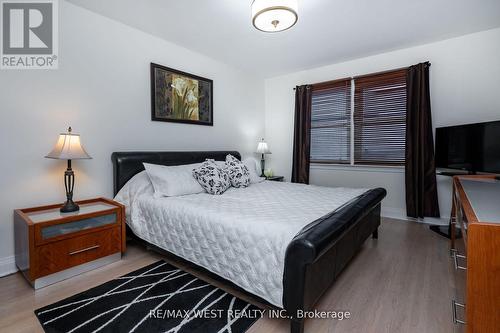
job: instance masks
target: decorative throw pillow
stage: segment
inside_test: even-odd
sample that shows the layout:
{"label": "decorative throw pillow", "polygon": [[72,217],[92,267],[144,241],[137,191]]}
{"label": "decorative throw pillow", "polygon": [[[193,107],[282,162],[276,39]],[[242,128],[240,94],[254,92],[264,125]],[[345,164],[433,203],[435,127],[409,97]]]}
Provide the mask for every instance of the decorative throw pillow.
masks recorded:
{"label": "decorative throw pillow", "polygon": [[224,193],[231,185],[228,174],[227,170],[222,168],[218,167],[214,160],[207,159],[202,165],[192,171],[193,176],[204,189],[210,194],[219,195]]}
{"label": "decorative throw pillow", "polygon": [[231,184],[233,187],[240,188],[249,186],[250,182],[250,173],[247,167],[239,160],[230,154],[226,156],[226,166]]}

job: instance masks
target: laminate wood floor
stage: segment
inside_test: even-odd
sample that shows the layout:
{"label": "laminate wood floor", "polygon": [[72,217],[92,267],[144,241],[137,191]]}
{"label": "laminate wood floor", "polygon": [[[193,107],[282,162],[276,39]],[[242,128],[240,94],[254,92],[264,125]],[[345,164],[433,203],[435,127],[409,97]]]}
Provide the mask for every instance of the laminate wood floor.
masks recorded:
{"label": "laminate wood floor", "polygon": [[[316,309],[328,311],[343,310],[351,312],[351,318],[340,321],[329,319],[316,319],[306,320],[305,332],[419,332],[453,332],[454,328],[451,319],[451,303],[454,287],[447,240],[430,231],[426,225],[403,221],[384,219],[379,230],[379,240],[368,239],[359,253],[346,268],[334,285],[322,298]],[[45,288],[34,291],[20,273],[0,278],[0,332],[44,332],[33,312],[36,309],[73,295],[161,259],[168,261],[230,292],[255,303],[232,288],[225,287],[201,273],[193,272],[191,268],[150,251],[139,245],[130,244],[125,255],[121,261],[61,282]],[[269,332],[274,333],[289,332],[289,324],[287,320],[263,318],[258,320],[247,333]]]}

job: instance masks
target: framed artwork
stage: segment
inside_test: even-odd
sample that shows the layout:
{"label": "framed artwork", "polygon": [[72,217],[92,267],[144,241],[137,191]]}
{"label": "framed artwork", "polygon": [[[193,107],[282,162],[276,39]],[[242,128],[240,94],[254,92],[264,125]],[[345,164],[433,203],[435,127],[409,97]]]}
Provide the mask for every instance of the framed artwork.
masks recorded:
{"label": "framed artwork", "polygon": [[151,64],[151,97],[152,103],[151,116],[153,121],[159,121],[183,123],[213,126],[213,81],[208,79],[152,63]]}

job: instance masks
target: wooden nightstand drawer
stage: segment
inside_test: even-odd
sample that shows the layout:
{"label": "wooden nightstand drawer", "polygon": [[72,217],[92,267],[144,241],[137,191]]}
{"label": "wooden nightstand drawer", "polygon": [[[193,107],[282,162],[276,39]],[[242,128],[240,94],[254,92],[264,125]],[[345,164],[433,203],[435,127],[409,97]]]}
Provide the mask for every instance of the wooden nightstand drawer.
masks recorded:
{"label": "wooden nightstand drawer", "polygon": [[112,224],[117,224],[118,219],[116,212],[111,214],[101,215],[70,222],[62,224],[60,223],[54,225],[46,226],[42,227],[38,226],[35,229],[37,233],[37,243],[49,240],[57,239],[66,236],[71,236],[70,234],[79,232],[104,226],[108,226]]}
{"label": "wooden nightstand drawer", "polygon": [[125,207],[119,203],[105,198],[98,198],[76,202],[81,207],[78,211],[67,213],[60,213],[60,205],[52,205],[14,210],[14,225],[16,265],[35,288],[40,288],[110,263],[119,260],[126,247]]}
{"label": "wooden nightstand drawer", "polygon": [[35,276],[31,277],[34,279],[44,276],[106,256],[121,251],[121,227],[115,227],[113,228],[88,234],[39,246],[35,250],[35,254],[37,266],[34,271]]}
{"label": "wooden nightstand drawer", "polygon": [[120,211],[117,207],[107,203],[90,203],[81,205],[81,210],[75,214],[69,214],[61,213],[53,209],[32,212],[28,213],[28,217],[35,222],[34,227],[35,245],[40,245],[85,234],[100,229],[104,229],[121,224],[121,220]]}

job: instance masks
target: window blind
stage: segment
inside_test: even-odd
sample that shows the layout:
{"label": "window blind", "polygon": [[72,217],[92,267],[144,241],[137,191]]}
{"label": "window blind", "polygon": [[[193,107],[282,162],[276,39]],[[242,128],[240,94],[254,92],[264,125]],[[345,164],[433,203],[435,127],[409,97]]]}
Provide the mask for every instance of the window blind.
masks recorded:
{"label": "window blind", "polygon": [[350,163],[351,127],[351,116],[350,112],[351,98],[351,79],[343,79],[327,83],[313,85],[311,112],[311,152],[310,154],[311,162],[322,163]]}
{"label": "window blind", "polygon": [[406,105],[406,69],[359,77],[355,79],[354,108],[354,164],[393,165],[403,165],[405,160]]}

